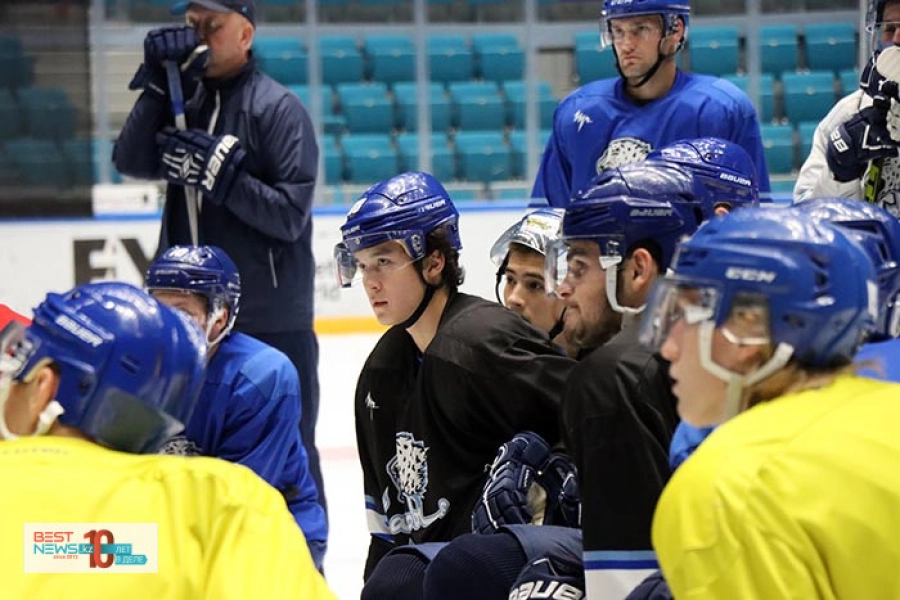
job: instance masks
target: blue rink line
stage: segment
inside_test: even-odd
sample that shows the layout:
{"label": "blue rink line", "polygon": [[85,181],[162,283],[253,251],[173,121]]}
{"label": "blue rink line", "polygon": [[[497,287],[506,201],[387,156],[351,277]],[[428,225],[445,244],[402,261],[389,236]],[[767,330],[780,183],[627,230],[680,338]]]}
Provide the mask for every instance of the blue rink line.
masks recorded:
{"label": "blue rink line", "polygon": [[[144,214],[125,213],[121,214],[106,214],[89,217],[67,218],[45,217],[35,217],[11,218],[0,219],[0,225],[24,225],[83,222],[124,222],[159,221],[162,215],[161,211],[156,213]],[[457,201],[453,203],[461,213],[474,212],[493,212],[515,210],[524,210],[530,206],[527,199],[517,200]],[[320,216],[344,216],[349,209],[349,204],[340,206],[317,206],[313,208],[313,217]],[[770,202],[777,205],[786,205],[791,203],[790,195],[772,193],[770,198],[761,199],[763,205]]]}
{"label": "blue rink line", "polygon": [[[91,217],[70,217],[66,218],[44,217],[0,218],[0,224],[22,225],[85,222],[122,222],[159,221],[162,215],[161,211],[154,213],[135,214],[131,213],[113,214],[104,214]],[[526,199],[521,200],[455,201],[454,204],[460,212],[491,212],[515,210],[523,210],[529,205]],[[313,217],[320,216],[344,216],[352,205],[342,205],[340,206],[315,206],[312,211]]]}

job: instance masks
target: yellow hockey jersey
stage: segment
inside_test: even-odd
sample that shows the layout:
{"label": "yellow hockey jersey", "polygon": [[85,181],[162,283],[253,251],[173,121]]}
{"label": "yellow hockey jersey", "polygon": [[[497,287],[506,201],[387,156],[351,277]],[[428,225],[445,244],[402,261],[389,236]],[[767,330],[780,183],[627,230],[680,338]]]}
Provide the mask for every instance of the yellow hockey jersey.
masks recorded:
{"label": "yellow hockey jersey", "polygon": [[900,386],[853,376],[842,376],[826,387],[793,394],[753,408],[717,429],[675,473],[656,506],[652,535],[659,563],[676,599],[683,600],[702,598],[753,599],[812,598],[900,598]]}
{"label": "yellow hockey jersey", "polygon": [[[315,569],[302,533],[289,512],[281,495],[247,468],[214,459],[118,453],[83,440],[55,437],[39,437],[0,442],[0,470],[6,491],[0,495],[0,557],[0,595],[5,598],[37,599],[85,598],[170,599],[334,599],[321,576]],[[156,538],[131,539],[122,533],[144,528]],[[135,572],[151,565],[157,572]],[[79,567],[83,572],[54,572]],[[103,530],[108,536],[94,537]]]}

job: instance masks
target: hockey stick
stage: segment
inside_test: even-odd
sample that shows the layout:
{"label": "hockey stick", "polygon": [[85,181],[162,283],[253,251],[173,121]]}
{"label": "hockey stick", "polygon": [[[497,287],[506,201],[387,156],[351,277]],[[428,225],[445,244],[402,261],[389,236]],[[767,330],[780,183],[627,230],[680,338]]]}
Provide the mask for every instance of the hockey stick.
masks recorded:
{"label": "hockey stick", "polygon": [[[181,81],[181,73],[178,63],[169,59],[165,64],[168,85],[172,108],[174,114],[176,128],[180,130],[186,130],[185,108]],[[188,219],[192,245],[197,246],[199,241],[198,222],[198,211],[197,190],[186,186],[184,188],[187,207]],[[186,64],[193,60],[193,53]],[[195,53],[205,46],[196,48]]]}

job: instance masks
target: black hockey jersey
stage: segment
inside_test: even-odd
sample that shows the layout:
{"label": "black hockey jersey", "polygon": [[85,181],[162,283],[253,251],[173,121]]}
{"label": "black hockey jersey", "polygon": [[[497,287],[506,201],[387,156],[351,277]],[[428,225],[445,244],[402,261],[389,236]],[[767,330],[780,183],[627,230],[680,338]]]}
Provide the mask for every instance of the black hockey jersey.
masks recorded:
{"label": "black hockey jersey", "polygon": [[559,442],[558,409],[563,387],[574,361],[560,354],[543,333],[501,305],[458,292],[449,299],[434,338],[422,355],[405,329],[395,327],[386,332],[368,357],[358,382],[355,403],[357,441],[364,478],[368,524],[373,537],[366,568],[366,578],[380,558],[395,545],[450,540],[471,530],[471,511],[486,479],[486,471],[500,446],[522,430],[534,430],[552,444]]}
{"label": "black hockey jersey", "polygon": [[627,328],[579,362],[567,382],[562,404],[563,441],[578,470],[582,504],[583,545],[586,571],[591,571],[596,557],[619,551],[651,551],[651,520],[657,500],[670,475],[668,456],[669,444],[678,420],[676,405],[667,371],[668,363],[641,345],[637,339],[637,325]]}

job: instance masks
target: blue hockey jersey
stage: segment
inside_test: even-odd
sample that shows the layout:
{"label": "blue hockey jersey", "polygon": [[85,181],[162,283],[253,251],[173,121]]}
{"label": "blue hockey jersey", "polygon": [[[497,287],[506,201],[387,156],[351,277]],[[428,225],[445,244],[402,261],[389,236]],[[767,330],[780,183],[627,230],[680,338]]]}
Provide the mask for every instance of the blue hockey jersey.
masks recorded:
{"label": "blue hockey jersey", "polygon": [[562,100],[555,111],[552,134],[545,150],[532,193],[532,198],[545,200],[553,207],[566,207],[572,195],[585,187],[595,175],[605,169],[643,160],[652,149],[683,139],[711,136],[735,142],[746,150],[757,167],[760,192],[768,192],[770,187],[757,114],[749,98],[733,84],[720,78],[678,71],[673,86],[664,97],[640,105],[625,95],[622,78],[600,80],[583,86]]}
{"label": "blue hockey jersey", "polygon": [[323,509],[317,502],[318,492],[308,469],[307,457],[298,427],[301,418],[299,381],[296,370],[284,353],[247,335],[233,332],[220,343],[207,368],[206,380],[197,404],[184,433],[187,443],[196,447],[186,453],[215,457],[247,466],[283,494],[290,510],[305,536],[316,565],[320,567],[327,541],[327,522]]}
{"label": "blue hockey jersey", "polygon": [[884,380],[900,383],[900,339],[892,339],[886,341],[866,344],[862,347],[855,358],[855,362],[864,364],[864,368],[859,374]]}

